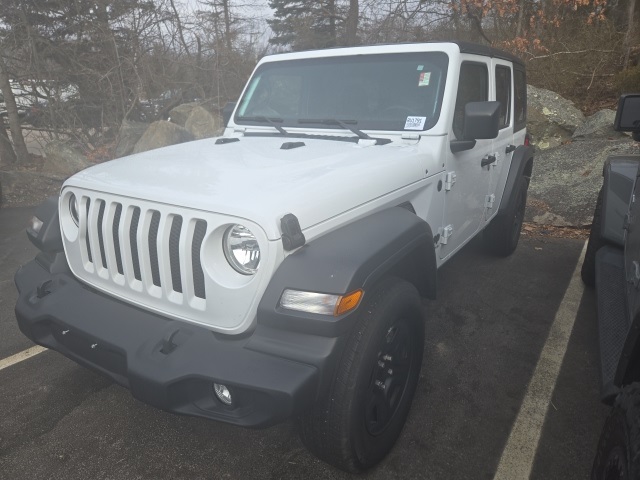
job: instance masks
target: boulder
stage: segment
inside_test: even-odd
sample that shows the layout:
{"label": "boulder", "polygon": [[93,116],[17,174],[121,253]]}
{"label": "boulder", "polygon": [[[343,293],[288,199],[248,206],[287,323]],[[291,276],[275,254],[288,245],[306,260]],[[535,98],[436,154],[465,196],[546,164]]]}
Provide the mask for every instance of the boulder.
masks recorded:
{"label": "boulder", "polygon": [[132,153],[136,144],[143,135],[149,126],[149,123],[138,122],[124,119],[118,133],[117,142],[115,153],[116,158],[122,157]]}
{"label": "boulder", "polygon": [[152,123],[134,147],[133,153],[138,153],[154,149],[185,142],[193,140],[193,135],[183,127],[167,121],[157,121]]}
{"label": "boulder", "polygon": [[44,172],[67,177],[90,166],[91,162],[71,145],[65,141],[54,140],[46,145],[44,149],[45,159],[42,170]]}
{"label": "boulder", "polygon": [[185,103],[177,106],[170,110],[169,115],[169,121],[182,127],[185,127],[186,122],[190,114],[194,108],[198,107],[198,103],[193,102],[191,103]]}
{"label": "boulder", "polygon": [[639,153],[638,144],[628,139],[619,139],[611,140],[601,137],[594,137],[542,151],[536,150],[532,179],[530,186],[525,221],[548,225],[561,226],[583,227],[591,224],[593,211],[599,190],[602,184],[602,170],[604,162],[609,155]]}
{"label": "boulder", "polygon": [[528,121],[527,126],[528,132],[532,134],[535,145],[540,149],[552,148],[559,145],[565,141],[569,140],[578,127],[584,122],[585,118],[581,111],[570,101],[551,91],[528,85],[527,99],[528,103]]}
{"label": "boulder", "polygon": [[213,137],[220,135],[223,129],[222,126],[222,120],[219,115],[215,115],[201,106],[196,106],[191,112],[185,124],[185,128],[193,135],[195,139],[201,139]]}
{"label": "boulder", "polygon": [[60,189],[65,179],[65,176],[58,176],[30,171],[0,171],[0,183],[2,186],[2,190],[1,194],[2,198],[0,203],[5,207],[22,207],[37,206],[50,196],[59,194]]}
{"label": "boulder", "polygon": [[574,131],[573,138],[576,139],[586,137],[604,137],[621,138],[626,135],[622,132],[616,132],[613,128],[616,112],[609,109],[604,109],[585,119],[585,121]]}

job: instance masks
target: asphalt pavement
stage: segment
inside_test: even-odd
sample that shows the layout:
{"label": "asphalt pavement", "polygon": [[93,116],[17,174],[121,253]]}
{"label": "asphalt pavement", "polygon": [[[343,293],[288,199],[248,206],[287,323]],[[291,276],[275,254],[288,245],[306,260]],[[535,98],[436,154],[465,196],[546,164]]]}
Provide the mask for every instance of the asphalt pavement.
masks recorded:
{"label": "asphalt pavement", "polygon": [[[407,423],[395,448],[380,465],[360,477],[368,479],[422,478],[427,479],[493,479],[539,358],[578,261],[584,243],[580,240],[523,238],[515,254],[505,260],[485,255],[476,241],[468,246],[439,271],[438,301],[425,302],[426,344],[421,378]],[[81,367],[56,352],[47,351],[0,371],[0,478],[5,479],[219,479],[339,479],[352,477],[319,461],[304,449],[291,422],[262,430],[250,430],[209,421],[170,414],[148,406],[132,398],[128,391],[103,377]],[[533,479],[587,479],[607,408],[599,403],[598,351],[594,291],[585,289],[544,422],[531,473]],[[0,209],[0,361],[33,346],[19,331],[12,311],[17,295],[11,278],[18,267],[36,254],[23,232],[33,209]]]}

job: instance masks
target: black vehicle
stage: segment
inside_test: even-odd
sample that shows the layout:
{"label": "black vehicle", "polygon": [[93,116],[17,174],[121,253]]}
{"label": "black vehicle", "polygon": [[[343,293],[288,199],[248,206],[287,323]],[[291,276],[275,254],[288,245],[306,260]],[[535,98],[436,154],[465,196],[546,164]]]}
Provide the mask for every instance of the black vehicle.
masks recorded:
{"label": "black vehicle", "polygon": [[[609,156],[603,168],[604,182],[597,201],[588,245],[582,269],[582,278],[585,284],[596,287],[602,387],[601,394],[603,402],[613,405],[602,432],[592,471],[592,479],[640,479],[640,223],[640,155]],[[632,132],[634,140],[640,141],[640,94],[627,94],[620,98],[614,128],[619,131]]]}

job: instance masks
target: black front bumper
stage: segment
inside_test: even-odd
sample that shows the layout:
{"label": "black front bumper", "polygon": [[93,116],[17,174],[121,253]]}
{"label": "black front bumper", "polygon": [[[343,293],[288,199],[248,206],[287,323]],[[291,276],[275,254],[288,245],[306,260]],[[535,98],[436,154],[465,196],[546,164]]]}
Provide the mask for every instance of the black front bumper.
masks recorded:
{"label": "black front bumper", "polygon": [[[19,326],[24,334],[38,344],[60,352],[80,364],[103,373],[129,389],[135,397],[158,408],[177,413],[203,417],[240,425],[257,427],[271,425],[295,414],[315,401],[326,366],[333,363],[339,339],[273,329],[259,325],[254,332],[241,338],[216,334],[205,328],[183,322],[175,321],[119,301],[84,286],[69,273],[50,273],[45,262],[35,260],[22,267],[14,276],[19,295],[15,311]],[[233,406],[226,406],[214,396],[213,382],[227,385],[232,394]]]}

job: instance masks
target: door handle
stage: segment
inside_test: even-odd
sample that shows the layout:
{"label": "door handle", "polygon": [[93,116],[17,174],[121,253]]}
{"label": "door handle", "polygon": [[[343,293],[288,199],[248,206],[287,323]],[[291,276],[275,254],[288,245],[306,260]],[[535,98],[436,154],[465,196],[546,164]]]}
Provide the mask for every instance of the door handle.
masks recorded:
{"label": "door handle", "polygon": [[505,153],[508,154],[516,150],[518,148],[514,145],[511,145],[511,144],[506,147]]}
{"label": "door handle", "polygon": [[495,162],[496,160],[496,156],[494,155],[489,155],[491,154],[484,156],[481,162],[481,167],[484,167],[489,165]]}

